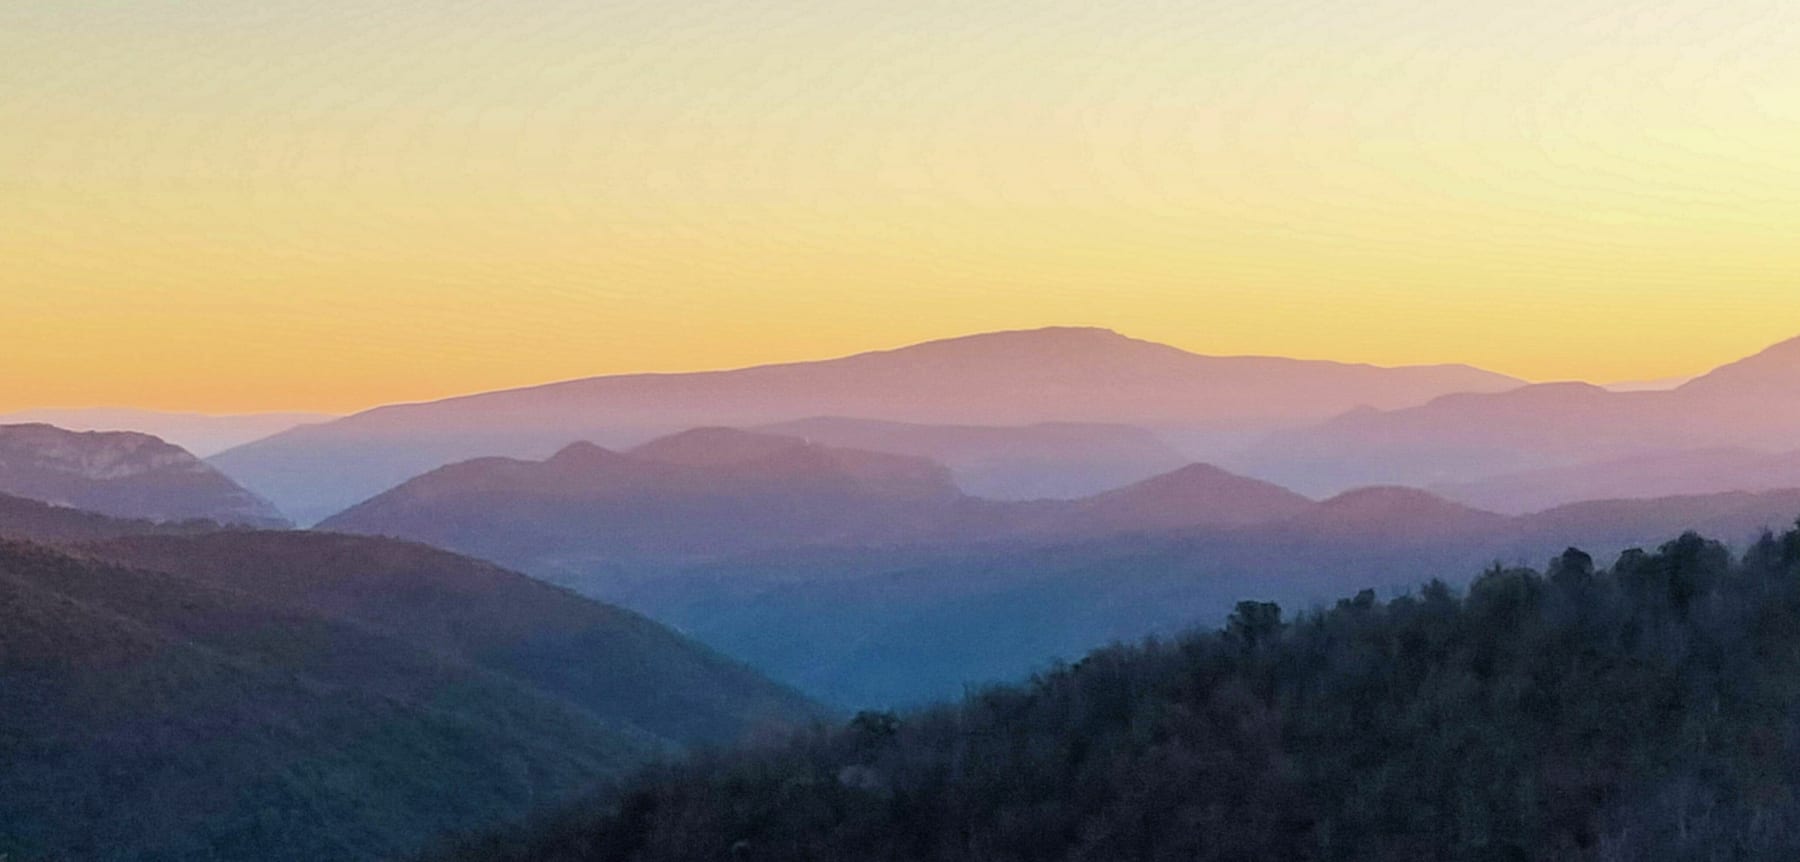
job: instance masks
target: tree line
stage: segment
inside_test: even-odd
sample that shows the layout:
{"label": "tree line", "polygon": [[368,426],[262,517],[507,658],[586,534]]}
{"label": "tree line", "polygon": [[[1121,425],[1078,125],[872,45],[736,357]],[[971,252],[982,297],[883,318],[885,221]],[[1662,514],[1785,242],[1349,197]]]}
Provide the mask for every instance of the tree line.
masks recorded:
{"label": "tree line", "polygon": [[972,691],[962,702],[908,714],[863,713],[841,726],[820,726],[776,744],[707,753],[647,771],[617,793],[520,829],[466,841],[446,856],[472,860],[962,860],[986,862],[1289,859],[1476,860],[1794,859],[1800,851],[1800,530],[1766,534],[1742,555],[1692,533],[1650,551],[1629,551],[1607,569],[1573,548],[1541,570],[1495,566],[1458,591],[1440,580],[1386,601],[1370,591],[1291,617],[1273,603],[1242,602],[1222,629],[1104,649],[1018,685]]}

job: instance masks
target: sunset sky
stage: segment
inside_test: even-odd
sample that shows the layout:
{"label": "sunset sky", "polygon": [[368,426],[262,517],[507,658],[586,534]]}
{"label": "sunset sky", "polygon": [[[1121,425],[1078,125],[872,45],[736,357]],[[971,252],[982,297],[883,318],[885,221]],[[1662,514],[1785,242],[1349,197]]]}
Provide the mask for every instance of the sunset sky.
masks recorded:
{"label": "sunset sky", "polygon": [[214,411],[360,407],[608,372],[697,369],[826,356],[990,329],[1088,323],[1202,352],[1275,354],[1383,363],[1466,362],[1533,379],[1619,380],[1692,374],[1800,333],[1800,5],[1788,0],[1302,0],[1143,2],[441,0],[403,4],[308,0],[53,0],[0,4],[0,409],[107,404]]}

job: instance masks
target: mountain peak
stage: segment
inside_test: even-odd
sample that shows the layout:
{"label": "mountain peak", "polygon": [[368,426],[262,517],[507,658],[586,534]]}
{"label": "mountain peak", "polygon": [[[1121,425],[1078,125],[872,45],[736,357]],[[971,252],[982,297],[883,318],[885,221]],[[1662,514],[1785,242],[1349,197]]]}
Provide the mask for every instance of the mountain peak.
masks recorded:
{"label": "mountain peak", "polygon": [[1300,514],[1315,505],[1312,501],[1281,486],[1238,475],[1206,463],[1196,463],[1089,499],[1084,506],[1110,526],[1125,524],[1143,529],[1199,526],[1239,526],[1278,520]]}
{"label": "mountain peak", "polygon": [[551,456],[545,463],[568,466],[610,463],[624,459],[626,456],[587,441],[578,441],[568,445]]}
{"label": "mountain peak", "polygon": [[134,432],[77,432],[42,423],[0,425],[0,493],[122,517],[167,521],[202,519],[258,526],[286,526],[285,520],[270,506],[183,449],[150,435]]}
{"label": "mountain peak", "polygon": [[1504,516],[1466,506],[1417,488],[1387,485],[1355,489],[1326,500],[1300,519],[1311,526],[1328,531],[1386,538],[1431,538],[1470,533],[1506,522]]}
{"label": "mountain peak", "polygon": [[1169,345],[1133,338],[1109,329],[1097,327],[1056,326],[1031,329],[994,331],[932,340],[889,350],[866,353],[849,359],[884,357],[930,357],[963,362],[996,363],[1039,362],[1046,360],[1091,362],[1098,358],[1144,355],[1195,358],[1194,354]]}
{"label": "mountain peak", "polygon": [[1047,326],[1035,328],[990,331],[927,341],[913,346],[922,347],[937,344],[958,343],[1013,343],[1061,344],[1065,345],[1086,344],[1150,343],[1131,338],[1109,328],[1094,326]]}
{"label": "mountain peak", "polygon": [[97,480],[119,479],[161,469],[190,467],[199,463],[195,457],[178,447],[147,434],[124,431],[72,431],[43,423],[0,425],[0,459],[28,457],[43,468],[70,473]]}
{"label": "mountain peak", "polygon": [[806,442],[800,438],[749,431],[730,427],[712,426],[692,429],[657,439],[629,451],[631,455],[642,459],[687,466],[716,466],[737,464],[764,459],[782,452],[806,446]]}
{"label": "mountain peak", "polygon": [[1771,346],[1749,357],[1720,367],[1679,387],[1677,391],[1693,394],[1755,396],[1800,394],[1800,336]]}
{"label": "mountain peak", "polygon": [[1500,392],[1483,393],[1477,392],[1448,394],[1432,400],[1427,407],[1438,407],[1475,404],[1490,406],[1499,404],[1514,405],[1529,403],[1550,406],[1571,403],[1586,403],[1605,399],[1613,393],[1603,387],[1583,381],[1557,381],[1528,384]]}
{"label": "mountain peak", "polygon": [[1461,507],[1457,504],[1422,489],[1397,485],[1379,485],[1353,489],[1329,498],[1320,504],[1324,508],[1348,511],[1369,511],[1377,508],[1386,509],[1434,507]]}

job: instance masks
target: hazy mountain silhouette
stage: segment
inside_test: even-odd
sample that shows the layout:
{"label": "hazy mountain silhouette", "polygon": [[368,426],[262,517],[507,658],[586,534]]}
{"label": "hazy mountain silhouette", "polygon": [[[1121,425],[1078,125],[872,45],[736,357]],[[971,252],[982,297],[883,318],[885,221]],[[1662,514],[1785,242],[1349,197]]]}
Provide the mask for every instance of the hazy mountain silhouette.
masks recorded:
{"label": "hazy mountain silhouette", "polygon": [[1075,537],[1208,526],[1239,526],[1293,517],[1316,504],[1282,488],[1195,464],[1109,493],[1079,500],[999,501],[971,498],[952,482],[948,469],[922,458],[831,447],[793,437],[723,428],[702,428],[661,438],[622,454],[587,443],[572,444],[543,463],[486,457],[437,469],[324,521],[322,529],[406,537],[544,573],[618,564],[692,562],[789,549],[1060,541]]}
{"label": "hazy mountain silhouette", "polygon": [[[1225,466],[1309,493],[1326,493],[1373,484],[1455,486],[1508,475],[1628,459],[1657,453],[1736,447],[1787,451],[1800,434],[1800,342],[1789,341],[1665,391],[1616,392],[1581,383],[1541,384],[1498,393],[1469,393],[1444,396],[1421,406],[1388,411],[1358,410],[1311,427],[1278,432],[1240,456],[1226,459]],[[1568,492],[1577,498],[1591,498],[1603,488],[1590,493]]]}
{"label": "hazy mountain silhouette", "polygon": [[1523,472],[1474,481],[1433,486],[1435,492],[1467,504],[1507,513],[1526,513],[1591,499],[1637,499],[1724,493],[1730,491],[1761,491],[1800,487],[1800,452],[1772,453],[1745,448],[1729,447],[1652,453],[1615,460]]}
{"label": "hazy mountain silhouette", "polygon": [[1087,533],[1099,532],[1160,531],[1200,526],[1239,526],[1291,519],[1316,507],[1314,501],[1276,485],[1236,475],[1207,464],[1193,464],[1128,486],[1085,499],[1057,525],[1070,532]]}
{"label": "hazy mountain silhouette", "polygon": [[184,449],[198,457],[205,458],[234,447],[259,440],[301,425],[325,422],[338,417],[319,413],[288,412],[224,415],[157,411],[128,408],[71,408],[67,409],[33,409],[0,415],[0,425],[41,423],[75,431],[129,431],[151,435]]}
{"label": "hazy mountain silhouette", "polygon": [[554,558],[596,564],[610,561],[704,559],[753,551],[802,546],[884,544],[933,534],[953,521],[950,507],[967,502],[943,467],[920,458],[826,447],[796,438],[708,427],[660,439],[625,454],[586,443],[572,444],[543,462],[498,458],[476,459],[435,470],[324,521],[322,529],[401,536],[517,564]]}
{"label": "hazy mountain silhouette", "polygon": [[[1396,411],[1358,410],[1309,428],[1278,432],[1229,463],[1233,467],[1307,493],[1326,494],[1362,486],[1388,484],[1423,486],[1605,458],[1616,458],[1645,446],[1676,447],[1688,440],[1681,428],[1643,420],[1665,393],[1614,393],[1586,384],[1540,384],[1493,395],[1461,394],[1442,397],[1422,406]],[[1629,413],[1635,421],[1620,422]]]}
{"label": "hazy mountain silhouette", "polygon": [[848,707],[884,706],[952,695],[965,685],[1023,676],[1055,657],[1071,658],[1097,646],[1219,620],[1243,599],[1272,600],[1300,608],[1350,588],[1400,589],[1447,571],[1478,572],[1497,563],[1541,563],[1554,549],[1581,546],[1604,558],[1695,528],[1745,547],[1765,528],[1780,529],[1800,518],[1800,490],[1631,501],[1595,501],[1516,518],[1480,511],[1413,489],[1374,487],[1310,505],[1287,517],[1249,525],[1083,534],[1062,526],[1035,540],[948,543],[825,553],[815,549],[775,552],[623,577],[618,570],[591,570],[584,579],[566,569],[555,573],[580,588],[637,608],[814,695]]}
{"label": "hazy mountain silhouette", "polygon": [[440,465],[480,456],[544,458],[577,438],[619,448],[685,428],[707,425],[755,426],[822,415],[930,424],[1017,425],[1056,421],[1122,423],[1147,427],[1259,427],[1321,419],[1361,405],[1387,408],[1418,404],[1448,392],[1508,390],[1520,381],[1465,366],[1391,368],[1263,357],[1207,357],[1097,329],[1057,328],[970,336],[836,359],[713,372],[608,376],[372,410],[325,424],[298,428],[215,456],[213,463],[303,522],[319,519]]}
{"label": "hazy mountain silhouette", "polygon": [[1048,658],[1217,617],[1246,596],[1304,603],[1355,582],[1398,586],[1443,569],[1477,571],[1496,561],[1533,561],[1548,548],[1582,545],[1605,555],[1693,527],[1739,542],[1800,516],[1800,492],[1593,503],[1513,518],[1405,487],[1366,487],[1321,502],[1210,466],[1191,465],[1125,488],[1074,501],[1002,502],[962,495],[927,461],[896,456],[912,475],[941,477],[915,491],[878,491],[855,481],[846,466],[871,455],[774,435],[708,428],[670,436],[622,454],[580,443],[544,463],[485,458],[437,470],[327,522],[332,529],[401,535],[492,558],[646,612],[817,696],[851,707],[905,702],[957,690],[958,686],[1027,673]]}
{"label": "hazy mountain silhouette", "polygon": [[42,424],[0,426],[0,492],[119,517],[177,521],[195,518],[258,526],[284,526],[288,524],[273,507],[184,450],[149,435],[129,432],[74,432]]}
{"label": "hazy mountain silhouette", "polygon": [[959,490],[946,468],[925,458],[822,445],[795,437],[718,427],[692,429],[652,441],[629,451],[634,458],[686,467],[719,470],[711,479],[735,487],[749,483],[761,492],[795,493],[808,483],[823,483],[821,489],[884,498],[911,498],[938,500],[959,496]]}
{"label": "hazy mountain silhouette", "polygon": [[1724,366],[1682,385],[1678,391],[1688,398],[1761,399],[1778,399],[1769,406],[1782,410],[1783,418],[1790,418],[1800,411],[1800,407],[1791,406],[1800,394],[1800,338],[1795,338],[1772,346],[1752,356]]}
{"label": "hazy mountain silhouette", "polygon": [[1073,499],[1115,489],[1186,465],[1188,459],[1147,430],[1127,425],[1062,422],[1017,426],[930,425],[833,417],[819,417],[771,425],[759,429],[842,447],[914,455],[949,466],[960,489],[974,496],[995,499]]}
{"label": "hazy mountain silhouette", "polygon": [[1516,534],[1527,538],[1514,540],[1515,549],[1527,541],[1543,544],[1582,545],[1607,553],[1630,547],[1647,547],[1658,535],[1694,531],[1717,537],[1741,548],[1765,529],[1779,531],[1800,521],[1800,489],[1791,488],[1758,492],[1735,492],[1629,500],[1597,500],[1570,504],[1513,519]]}
{"label": "hazy mountain silhouette", "polygon": [[1283,527],[1290,532],[1349,541],[1442,541],[1490,534],[1504,526],[1507,520],[1504,516],[1455,503],[1425,491],[1405,487],[1383,486],[1349,491],[1311,507],[1284,523]]}

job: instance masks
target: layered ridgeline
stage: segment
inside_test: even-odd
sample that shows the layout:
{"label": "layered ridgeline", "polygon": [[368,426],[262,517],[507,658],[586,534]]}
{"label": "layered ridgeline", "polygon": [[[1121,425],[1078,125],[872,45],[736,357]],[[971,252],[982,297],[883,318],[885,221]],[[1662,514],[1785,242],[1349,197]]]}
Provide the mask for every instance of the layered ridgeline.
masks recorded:
{"label": "layered ridgeline", "polygon": [[650,772],[613,797],[519,832],[469,844],[456,858],[486,862],[741,860],[1086,860],[1793,859],[1800,854],[1800,533],[1759,540],[1739,562],[1724,547],[1690,534],[1651,553],[1632,553],[1604,572],[1579,550],[1562,554],[1547,570],[1491,568],[1460,596],[1439,582],[1385,603],[1371,590],[1295,619],[1271,603],[1241,603],[1223,630],[1104,651],[1024,684],[981,691],[956,704],[905,715],[864,713],[836,732]]}
{"label": "layered ridgeline", "polygon": [[133,432],[75,432],[44,424],[0,425],[0,493],[37,500],[113,516],[168,521],[203,519],[221,523],[271,527],[288,524],[271,505],[186,451],[149,435]]}
{"label": "layered ridgeline", "polygon": [[608,376],[373,410],[325,424],[303,427],[221,454],[212,463],[305,523],[314,522],[440,465],[487,455],[541,460],[575,439],[617,448],[690,427],[710,425],[755,426],[825,416],[956,426],[1007,426],[1049,422],[1121,423],[1143,427],[1242,433],[1327,418],[1361,405],[1390,408],[1420,404],[1445,393],[1507,390],[1522,382],[1464,366],[1390,368],[1261,357],[1208,357],[1098,329],[1062,328],[971,336],[830,360],[701,373]]}
{"label": "layered ridgeline", "polygon": [[322,522],[321,529],[409,538],[523,567],[548,576],[576,577],[617,566],[711,561],[797,548],[887,548],[965,543],[1066,541],[1074,537],[1204,526],[1239,526],[1297,516],[1315,504],[1282,488],[1196,464],[1111,492],[1076,500],[1005,502],[972,497],[960,489],[947,468],[922,458],[831,446],[798,437],[725,428],[701,428],[661,438],[622,453],[579,442],[540,462],[491,457],[458,463],[425,474]]}
{"label": "layered ridgeline", "polygon": [[326,414],[304,413],[268,413],[221,415],[159,411],[129,408],[48,408],[0,414],[0,424],[47,424],[73,431],[132,431],[152,435],[202,458],[306,424],[315,424],[337,418]]}
{"label": "layered ridgeline", "polygon": [[[592,791],[624,771],[693,744],[724,744],[808,720],[819,713],[803,698],[644,618],[482,562],[395,540],[295,532],[220,531],[185,534],[169,525],[118,521],[26,501],[0,499],[0,682],[0,855],[10,858],[288,860],[397,858],[417,851],[446,833],[502,823]],[[13,539],[77,543],[55,548]]]}
{"label": "layered ridgeline", "polygon": [[1433,491],[1471,505],[1509,513],[1524,513],[1585,500],[1670,497],[1734,492],[1758,492],[1800,487],[1800,451],[1766,451],[1742,447],[1716,447],[1701,449],[1659,450],[1612,460],[1532,470],[1434,486]]}
{"label": "layered ridgeline", "polygon": [[924,457],[948,467],[958,487],[972,496],[1009,500],[1078,498],[1117,488],[1184,466],[1188,459],[1153,433],[1130,425],[1056,422],[1017,426],[936,425],[819,416],[755,429],[833,446]]}
{"label": "layered ridgeline", "polygon": [[[1375,483],[1435,486],[1468,502],[1522,510],[1610,496],[1638,497],[1768,488],[1757,472],[1794,474],[1795,447],[1800,438],[1800,340],[1795,338],[1666,391],[1617,392],[1582,383],[1543,384],[1508,391],[1448,395],[1423,405],[1394,410],[1360,409],[1313,427],[1281,431],[1247,452],[1232,455],[1227,465],[1313,494]],[[1745,464],[1756,455],[1768,460]]]}
{"label": "layered ridgeline", "polygon": [[852,708],[910,704],[953,695],[967,685],[1017,677],[1115,640],[1130,640],[1224,617],[1238,600],[1252,597],[1304,608],[1361,585],[1396,591],[1443,572],[1474,572],[1497,561],[1514,564],[1537,558],[1540,548],[1584,544],[1607,558],[1693,526],[1745,545],[1765,527],[1791,523],[1800,512],[1800,491],[1579,504],[1516,519],[1474,510],[1417,491],[1373,488],[1325,501],[1299,517],[1250,526],[1126,534],[1032,545],[946,545],[879,550],[797,550],[695,565],[626,582],[600,572],[586,589],[643,611],[822,699]]}
{"label": "layered ridgeline", "polygon": [[434,470],[323,522],[320,529],[406,537],[517,565],[589,567],[618,562],[710,559],[744,552],[812,545],[896,543],[946,525],[947,510],[965,501],[945,468],[923,459],[823,446],[795,438],[708,427],[660,439],[623,454],[580,442],[541,462],[498,458],[477,459]]}
{"label": "layered ridgeline", "polygon": [[1072,656],[1106,643],[1221,618],[1239,598],[1256,597],[1303,605],[1361,583],[1394,588],[1446,571],[1475,570],[1496,560],[1525,561],[1543,547],[1582,544],[1609,555],[1691,527],[1743,542],[1800,514],[1800,491],[1583,503],[1520,517],[1473,509],[1419,490],[1387,487],[1356,490],[1322,502],[1206,465],[1193,465],[1108,493],[1071,501],[1001,502],[967,497],[936,466],[921,460],[829,447],[792,437],[702,428],[621,453],[581,443],[544,462],[485,458],[434,471],[325,522],[331,530],[407,537],[497,561],[647,613],[822,699],[846,707],[913,703],[959,691],[964,684],[1016,677],[1057,656]]}

